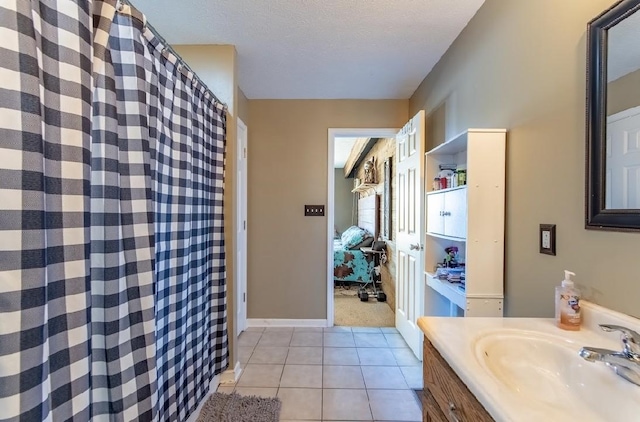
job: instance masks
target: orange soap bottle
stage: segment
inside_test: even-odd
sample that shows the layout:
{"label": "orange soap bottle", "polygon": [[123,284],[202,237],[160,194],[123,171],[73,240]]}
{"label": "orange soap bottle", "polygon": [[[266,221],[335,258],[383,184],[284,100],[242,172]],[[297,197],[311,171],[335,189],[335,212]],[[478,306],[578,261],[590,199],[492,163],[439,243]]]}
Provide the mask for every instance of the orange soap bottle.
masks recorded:
{"label": "orange soap bottle", "polygon": [[556,292],[555,297],[556,301],[555,306],[555,314],[557,325],[561,328],[567,330],[576,331],[580,329],[581,322],[580,297],[580,291],[574,286],[574,282],[571,280],[571,276],[575,276],[575,273],[565,270],[565,277],[560,286],[556,286]]}

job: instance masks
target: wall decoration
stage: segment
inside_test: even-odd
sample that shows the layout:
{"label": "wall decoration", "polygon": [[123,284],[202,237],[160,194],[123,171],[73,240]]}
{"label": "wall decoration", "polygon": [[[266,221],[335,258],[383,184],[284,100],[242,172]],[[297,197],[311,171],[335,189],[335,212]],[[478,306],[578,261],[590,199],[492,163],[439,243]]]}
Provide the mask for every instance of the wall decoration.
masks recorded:
{"label": "wall decoration", "polygon": [[388,157],[384,162],[383,202],[382,238],[385,240],[391,240],[392,236],[391,226],[392,224],[392,211],[391,206],[392,202],[391,197],[391,165],[392,157]]}
{"label": "wall decoration", "polygon": [[376,178],[375,157],[371,157],[370,159],[364,162],[364,170],[365,174],[364,179],[364,183],[369,184],[376,184],[377,182]]}

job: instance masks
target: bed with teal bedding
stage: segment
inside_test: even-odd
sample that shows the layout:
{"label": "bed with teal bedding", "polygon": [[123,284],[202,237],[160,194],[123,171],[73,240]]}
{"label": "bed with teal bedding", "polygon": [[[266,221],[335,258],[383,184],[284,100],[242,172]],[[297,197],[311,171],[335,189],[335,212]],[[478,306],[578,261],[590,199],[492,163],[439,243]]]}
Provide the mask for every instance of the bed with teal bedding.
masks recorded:
{"label": "bed with teal bedding", "polygon": [[334,239],[334,282],[369,282],[370,273],[373,268],[374,264],[371,254],[366,254],[360,250],[360,247],[368,238],[365,233],[358,237],[357,233],[354,238],[350,238],[346,231],[340,239]]}
{"label": "bed with teal bedding", "polygon": [[366,283],[370,281],[370,274],[373,269],[374,265],[372,254],[365,254],[359,248],[365,246],[370,246],[378,235],[378,216],[379,202],[377,193],[365,197],[361,197],[358,201],[358,219],[357,226],[352,226],[345,230],[339,238],[334,239],[334,283],[353,282]]}

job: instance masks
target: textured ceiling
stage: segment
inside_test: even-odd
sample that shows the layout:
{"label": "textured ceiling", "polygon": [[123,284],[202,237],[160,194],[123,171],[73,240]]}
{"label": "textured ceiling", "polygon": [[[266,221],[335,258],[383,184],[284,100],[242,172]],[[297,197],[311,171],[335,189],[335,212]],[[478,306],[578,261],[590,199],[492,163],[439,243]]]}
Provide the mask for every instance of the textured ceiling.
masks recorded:
{"label": "textured ceiling", "polygon": [[623,20],[608,31],[608,64],[607,73],[608,81],[613,81],[627,74],[640,69],[640,12],[638,10],[632,15]]}
{"label": "textured ceiling", "polygon": [[404,99],[409,98],[485,0],[186,0],[132,0],[132,4],[146,15],[148,20],[170,44],[233,44],[237,48],[239,85],[249,99]]}

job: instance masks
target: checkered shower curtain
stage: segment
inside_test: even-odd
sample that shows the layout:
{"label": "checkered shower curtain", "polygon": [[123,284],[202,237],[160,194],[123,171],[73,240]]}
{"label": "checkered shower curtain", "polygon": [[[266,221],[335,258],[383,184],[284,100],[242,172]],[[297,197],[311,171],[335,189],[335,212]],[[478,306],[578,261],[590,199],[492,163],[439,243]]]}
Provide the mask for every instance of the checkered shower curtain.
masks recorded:
{"label": "checkered shower curtain", "polygon": [[0,421],[33,421],[90,420],[91,329],[89,312],[91,305],[89,257],[90,240],[89,221],[90,135],[92,58],[91,13],[89,2],[3,0],[0,4]]}
{"label": "checkered shower curtain", "polygon": [[208,391],[211,378],[228,366],[228,351],[226,321],[226,300],[223,207],[223,178],[225,123],[224,107],[212,97],[205,87],[197,83],[176,61],[176,57],[165,51],[162,44],[148,28],[142,34],[152,56],[148,77],[151,85],[149,104],[149,133],[155,144],[154,192],[156,248],[156,340],[160,421],[186,420]]}
{"label": "checkered shower curtain", "polygon": [[222,210],[224,128],[224,111],[200,85],[181,75],[172,56],[163,53],[160,43],[134,19],[115,15],[115,0],[91,1],[52,0],[40,1],[7,0],[0,3],[0,280],[0,421],[185,420],[206,393],[210,379],[227,367],[224,248]]}
{"label": "checkered shower curtain", "polygon": [[104,2],[95,17],[95,55],[93,63],[93,112],[92,119],[90,197],[91,250],[90,259],[91,269],[92,365],[91,369],[93,421],[154,421],[157,413],[155,336],[154,255],[155,244],[152,167],[153,159],[145,100],[149,86],[144,74],[144,55],[133,52],[133,46],[143,49],[130,29],[127,38],[107,36],[118,32],[116,20],[121,18]]}

